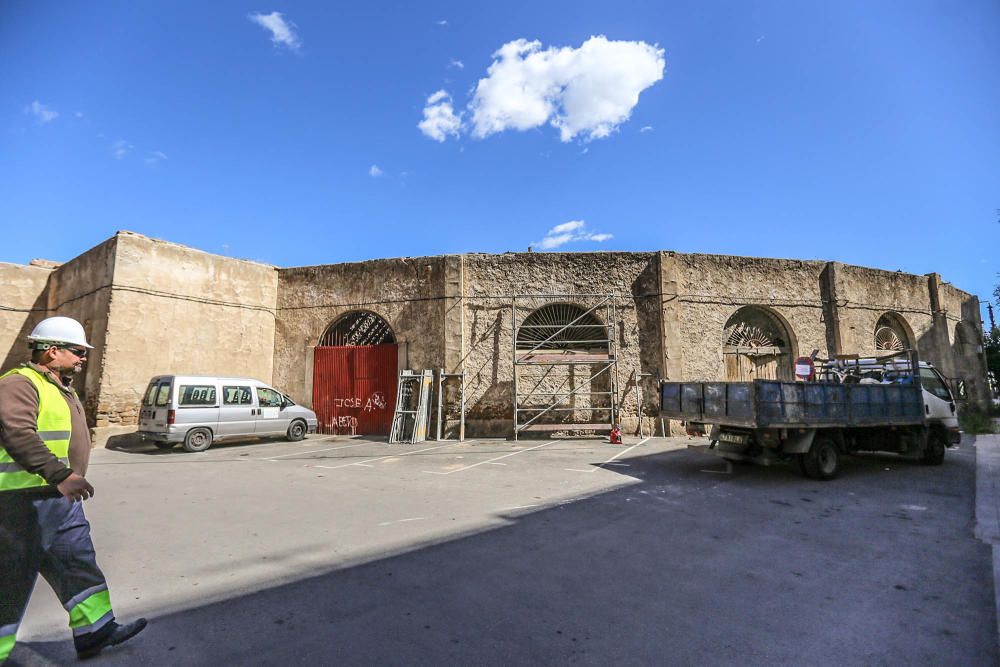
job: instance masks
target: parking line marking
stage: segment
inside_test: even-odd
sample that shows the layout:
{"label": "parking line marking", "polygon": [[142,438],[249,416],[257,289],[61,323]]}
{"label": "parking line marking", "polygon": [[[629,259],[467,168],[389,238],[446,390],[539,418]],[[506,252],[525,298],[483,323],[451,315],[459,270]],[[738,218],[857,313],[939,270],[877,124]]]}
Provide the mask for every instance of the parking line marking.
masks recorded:
{"label": "parking line marking", "polygon": [[331,466],[315,465],[314,468],[335,469],[360,465],[367,463],[375,462],[391,458],[406,456],[427,451],[430,451],[448,446],[449,445],[439,445],[439,446],[421,449],[403,453],[394,453],[386,456],[365,460],[365,461],[349,463],[336,466]]}
{"label": "parking line marking", "polygon": [[275,461],[282,458],[294,456],[300,456],[308,454],[319,453],[329,451],[352,448],[366,445],[367,444],[374,444],[369,442],[364,442],[355,444],[336,447],[332,447],[319,450],[314,450],[302,452],[296,452],[275,456],[263,457],[254,460],[262,460]]}
{"label": "parking line marking", "polygon": [[556,443],[559,441],[553,440],[537,446],[509,453],[498,457],[459,468],[447,472],[431,471],[421,471],[428,474],[448,475],[466,470],[512,456]]}

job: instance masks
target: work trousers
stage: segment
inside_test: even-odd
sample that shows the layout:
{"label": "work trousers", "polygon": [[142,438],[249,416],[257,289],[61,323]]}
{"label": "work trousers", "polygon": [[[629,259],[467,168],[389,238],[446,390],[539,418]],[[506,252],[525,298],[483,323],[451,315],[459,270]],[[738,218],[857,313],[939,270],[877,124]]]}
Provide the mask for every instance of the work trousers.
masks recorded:
{"label": "work trousers", "polygon": [[39,572],[51,586],[69,615],[69,622],[77,648],[91,644],[114,626],[107,626],[114,620],[106,579],[97,564],[88,521],[84,515],[82,502],[72,502],[62,497],[42,497],[16,492],[0,492],[0,662],[6,659],[14,645],[17,631]]}

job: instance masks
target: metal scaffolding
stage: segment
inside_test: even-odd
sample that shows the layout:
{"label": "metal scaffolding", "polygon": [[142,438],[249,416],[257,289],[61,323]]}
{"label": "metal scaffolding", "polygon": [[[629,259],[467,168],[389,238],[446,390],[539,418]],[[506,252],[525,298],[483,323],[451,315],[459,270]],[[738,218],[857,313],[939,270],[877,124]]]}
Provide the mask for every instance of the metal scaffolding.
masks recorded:
{"label": "metal scaffolding", "polygon": [[[617,423],[619,386],[616,335],[616,296],[612,294],[564,294],[560,295],[514,295],[511,306],[513,381],[513,433],[515,441],[523,431],[609,431]],[[581,383],[580,372],[587,373]],[[590,417],[581,419],[581,412]]]}

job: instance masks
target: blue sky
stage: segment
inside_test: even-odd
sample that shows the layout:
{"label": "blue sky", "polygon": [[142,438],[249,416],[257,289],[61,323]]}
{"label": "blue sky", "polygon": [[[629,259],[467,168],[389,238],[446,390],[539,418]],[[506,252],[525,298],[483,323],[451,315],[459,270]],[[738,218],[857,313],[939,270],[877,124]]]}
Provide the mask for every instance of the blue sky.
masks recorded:
{"label": "blue sky", "polygon": [[[22,2],[0,1],[0,261],[24,263],[37,256],[65,262],[123,228],[221,254],[290,266],[441,253],[522,251],[530,245],[568,250],[668,250],[834,260],[920,274],[935,271],[963,290],[988,298],[1000,278],[1000,4],[989,0],[954,2],[549,2],[467,3]],[[428,132],[418,127],[433,106],[441,113]]]}

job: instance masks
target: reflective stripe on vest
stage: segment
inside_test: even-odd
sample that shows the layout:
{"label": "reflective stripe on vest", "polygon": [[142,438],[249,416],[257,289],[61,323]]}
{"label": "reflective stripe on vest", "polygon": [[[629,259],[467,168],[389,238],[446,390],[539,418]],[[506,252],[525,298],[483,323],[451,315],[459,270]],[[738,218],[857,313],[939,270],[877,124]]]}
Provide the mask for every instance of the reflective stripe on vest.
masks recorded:
{"label": "reflective stripe on vest", "polygon": [[[39,395],[39,410],[36,426],[39,435],[51,452],[68,466],[68,453],[72,424],[71,412],[62,390],[47,378],[28,366],[22,366],[0,376],[1,379],[13,374],[19,374],[30,380]],[[17,464],[2,445],[0,439],[0,491],[47,486],[49,484],[41,476],[27,472]]]}

